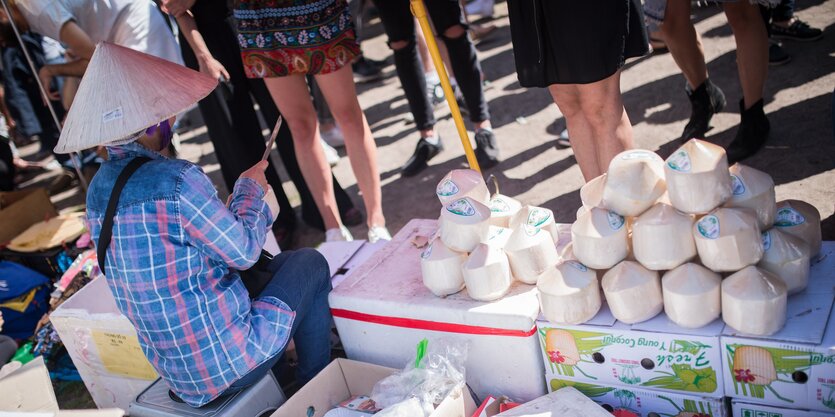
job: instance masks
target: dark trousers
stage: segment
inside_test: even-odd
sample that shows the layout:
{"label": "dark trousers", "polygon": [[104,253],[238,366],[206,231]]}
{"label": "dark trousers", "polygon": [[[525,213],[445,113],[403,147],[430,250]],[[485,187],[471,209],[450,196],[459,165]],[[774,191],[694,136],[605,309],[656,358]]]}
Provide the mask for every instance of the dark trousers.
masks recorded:
{"label": "dark trousers", "polygon": [[[417,50],[414,19],[410,11],[408,0],[372,0],[377,8],[390,43],[402,41],[409,42],[405,48],[395,49],[393,55],[398,76],[419,130],[425,130],[433,127],[436,122],[433,112],[433,107],[428,96],[422,62]],[[466,32],[459,38],[449,38],[443,35],[446,30],[456,25],[467,26],[458,0],[425,0],[426,6],[436,31],[443,40],[449,52],[453,73],[464,97],[472,122],[479,122],[489,119],[489,112],[482,86],[482,70],[476,56],[476,51]]]}
{"label": "dark trousers", "polygon": [[[13,155],[10,143],[10,139],[0,136],[0,191],[12,191],[14,188],[14,179],[16,171],[13,161]],[[5,362],[0,361],[0,367]]]}

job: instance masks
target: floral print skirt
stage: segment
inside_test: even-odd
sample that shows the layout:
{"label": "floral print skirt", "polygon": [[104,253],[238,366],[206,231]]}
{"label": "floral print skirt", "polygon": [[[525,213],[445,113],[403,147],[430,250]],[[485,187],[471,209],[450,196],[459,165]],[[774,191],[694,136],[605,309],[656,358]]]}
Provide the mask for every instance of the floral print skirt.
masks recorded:
{"label": "floral print skirt", "polygon": [[360,52],[356,39],[353,24],[346,0],[236,0],[234,14],[237,23],[238,39],[247,78],[281,77],[296,74],[326,74],[337,70],[350,63]]}

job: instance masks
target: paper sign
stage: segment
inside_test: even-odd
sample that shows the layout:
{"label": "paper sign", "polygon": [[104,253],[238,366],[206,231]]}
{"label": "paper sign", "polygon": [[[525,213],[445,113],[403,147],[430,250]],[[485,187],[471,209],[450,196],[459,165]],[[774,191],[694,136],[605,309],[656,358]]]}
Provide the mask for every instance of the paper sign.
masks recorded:
{"label": "paper sign", "polygon": [[143,354],[137,336],[97,330],[92,330],[92,338],[98,350],[103,364],[107,371],[113,374],[125,376],[138,379],[149,380],[153,380],[157,378],[157,374]]}

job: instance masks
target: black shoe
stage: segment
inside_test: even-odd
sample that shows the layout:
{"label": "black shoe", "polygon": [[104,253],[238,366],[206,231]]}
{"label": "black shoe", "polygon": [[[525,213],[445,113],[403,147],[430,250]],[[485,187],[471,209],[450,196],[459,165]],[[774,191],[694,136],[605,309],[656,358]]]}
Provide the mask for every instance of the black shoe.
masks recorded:
{"label": "black shoe", "polygon": [[762,99],[746,110],[744,107],[744,101],[740,99],[740,106],[741,122],[735,138],[727,148],[727,155],[729,164],[733,164],[755,154],[766,143],[770,129],[770,124],[764,112]]}
{"label": "black shoe", "polygon": [[386,59],[382,60],[375,60],[370,58],[364,57],[363,58],[364,60],[372,65],[381,69],[386,66],[388,65],[388,63]]}
{"label": "black shoe", "polygon": [[414,153],[411,157],[401,169],[401,176],[408,177],[414,176],[428,167],[428,161],[440,153],[443,149],[443,144],[438,137],[438,144],[430,144],[425,138],[421,138],[417,145]]}
{"label": "black shoe", "polygon": [[823,37],[823,31],[820,29],[810,27],[807,23],[800,20],[800,19],[796,19],[787,27],[783,27],[775,24],[771,24],[771,37],[778,39],[785,39],[799,41],[814,41]]}
{"label": "black shoe", "polygon": [[365,83],[378,80],[382,78],[382,70],[378,67],[369,62],[366,58],[360,57],[357,61],[352,64],[354,79],[355,83]]}
{"label": "black shoe", "polygon": [[685,141],[694,138],[703,138],[706,133],[710,128],[709,122],[715,114],[721,111],[726,106],[726,100],[724,94],[721,89],[714,84],[707,78],[700,86],[693,91],[687,91],[688,97],[691,103],[691,115],[689,120],[682,133],[681,139]]}
{"label": "black shoe", "polygon": [[499,155],[499,150],[495,136],[492,131],[484,129],[476,131],[475,140],[477,147],[475,150],[477,160],[481,168],[488,169],[496,165],[500,162]]}
{"label": "black shoe", "polygon": [[778,43],[774,42],[770,42],[769,51],[769,66],[777,66],[785,64],[791,61],[791,57]]}

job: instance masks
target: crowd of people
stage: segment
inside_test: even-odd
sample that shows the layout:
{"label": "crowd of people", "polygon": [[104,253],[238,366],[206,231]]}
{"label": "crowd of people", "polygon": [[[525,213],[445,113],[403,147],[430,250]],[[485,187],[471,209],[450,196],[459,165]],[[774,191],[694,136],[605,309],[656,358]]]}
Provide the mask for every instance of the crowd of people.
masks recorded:
{"label": "crowd of people", "polygon": [[[418,175],[445,146],[435,127],[434,107],[441,99],[438,74],[429,63],[426,43],[405,0],[159,0],[9,0],[11,14],[0,13],[4,97],[0,109],[6,126],[0,148],[0,189],[13,189],[15,169],[31,169],[36,163],[18,157],[13,143],[41,142],[37,161],[54,154],[56,164],[69,168],[73,163],[98,169],[87,193],[88,220],[93,242],[113,242],[99,246],[100,263],[120,308],[136,327],[145,354],[175,394],[194,407],[252,384],[277,364],[291,337],[299,353],[298,379],[309,380],[329,361],[328,267],[320,255],[310,250],[283,253],[268,262],[272,278],[265,288],[250,292],[241,273],[258,262],[267,232],[272,231],[281,246],[290,245],[298,221],[273,162],[261,160],[266,149],[258,112],[268,127],[279,126],[276,143],[281,161],[300,195],[303,221],[324,231],[327,242],[354,239],[346,225],[367,224],[369,242],[392,239],[385,221],[375,139],[359,102],[355,83],[379,80],[381,64],[363,56],[361,45],[362,18],[372,7],[382,23],[398,77],[417,131],[416,149],[400,170],[402,176]],[[549,0],[507,0],[517,76],[522,87],[547,88],[566,120],[569,141],[586,182],[604,173],[613,156],[634,146],[632,127],[621,97],[620,74],[627,59],[648,54],[653,47],[668,49],[685,78],[692,111],[680,139],[705,136],[712,117],[726,106],[725,94],[708,76],[701,40],[692,23],[690,0],[638,0],[565,2]],[[729,0],[721,3],[737,44],[737,63],[743,98],[739,104],[741,121],[727,152],[731,163],[747,158],[764,146],[771,126],[762,104],[768,65],[785,62],[785,52],[768,38],[815,40],[822,34],[793,15],[791,0],[766,4]],[[488,35],[496,27],[471,25],[467,15],[492,16],[494,1],[425,0],[441,51],[452,74],[455,96],[470,119],[478,162],[485,170],[501,164],[501,140],[494,132],[474,39]],[[175,158],[173,140],[179,114],[197,103],[231,197],[223,202],[199,166]],[[331,173],[333,146],[344,145],[361,194],[365,215]],[[25,52],[31,55],[36,71],[30,69]],[[64,182],[75,176],[68,168]]]}

